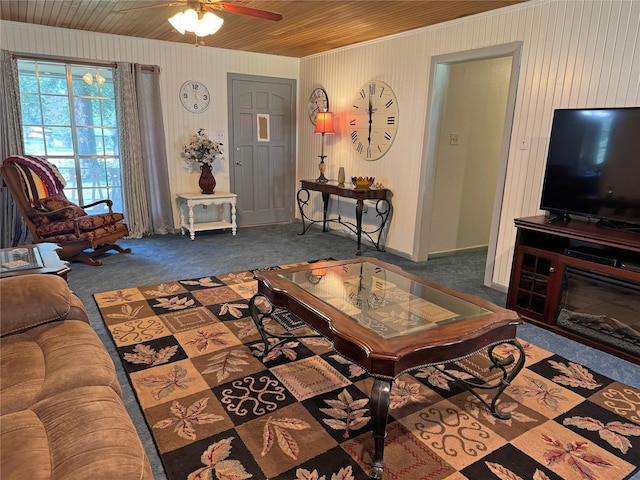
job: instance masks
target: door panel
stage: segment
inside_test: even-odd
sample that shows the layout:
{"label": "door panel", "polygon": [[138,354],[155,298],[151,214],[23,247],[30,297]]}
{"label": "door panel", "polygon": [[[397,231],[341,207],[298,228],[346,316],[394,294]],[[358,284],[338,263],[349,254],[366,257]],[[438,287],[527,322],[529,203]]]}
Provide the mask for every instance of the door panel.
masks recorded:
{"label": "door panel", "polygon": [[[294,146],[295,130],[295,82],[287,79],[267,79],[263,77],[253,80],[243,78],[231,78],[232,128],[232,146],[231,150],[232,182],[233,190],[238,196],[238,225],[249,225],[292,221],[294,213],[295,161]],[[257,141],[257,114],[267,114],[269,119],[269,141]]]}

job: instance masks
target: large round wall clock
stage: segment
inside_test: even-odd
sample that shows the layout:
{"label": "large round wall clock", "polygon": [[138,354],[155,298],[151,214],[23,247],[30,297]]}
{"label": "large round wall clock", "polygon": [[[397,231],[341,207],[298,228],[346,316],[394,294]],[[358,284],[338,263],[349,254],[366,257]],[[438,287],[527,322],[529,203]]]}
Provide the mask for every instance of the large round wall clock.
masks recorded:
{"label": "large round wall clock", "polygon": [[316,123],[316,119],[317,113],[327,111],[329,110],[329,102],[328,97],[326,91],[322,88],[315,88],[311,94],[308,101],[308,112],[310,121],[314,126]]}
{"label": "large round wall clock", "polygon": [[201,82],[192,80],[189,80],[181,86],[179,93],[181,103],[184,108],[193,113],[201,113],[207,110],[210,105],[210,96],[208,88]]}
{"label": "large round wall clock", "polygon": [[383,81],[372,80],[361,88],[355,97],[350,111],[349,122],[350,135],[353,148],[363,159],[371,161],[379,159],[389,151],[396,135],[399,116],[397,99],[391,87]]}

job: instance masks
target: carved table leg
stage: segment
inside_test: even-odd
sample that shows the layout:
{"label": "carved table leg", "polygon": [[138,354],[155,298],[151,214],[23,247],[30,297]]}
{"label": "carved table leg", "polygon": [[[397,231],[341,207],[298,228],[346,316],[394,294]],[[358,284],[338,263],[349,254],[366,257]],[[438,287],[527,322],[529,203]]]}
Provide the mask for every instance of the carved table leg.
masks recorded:
{"label": "carved table leg", "polygon": [[389,379],[375,378],[372,389],[370,399],[370,410],[373,424],[374,452],[369,476],[373,479],[382,479],[383,467],[384,445],[386,434],[386,429],[390,399],[390,393],[392,380]]}

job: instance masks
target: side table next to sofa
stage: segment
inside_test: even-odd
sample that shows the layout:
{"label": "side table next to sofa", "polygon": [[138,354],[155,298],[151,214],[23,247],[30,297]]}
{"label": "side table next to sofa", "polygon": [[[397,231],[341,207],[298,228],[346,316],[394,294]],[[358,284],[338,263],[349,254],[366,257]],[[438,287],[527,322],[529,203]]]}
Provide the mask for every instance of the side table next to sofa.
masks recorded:
{"label": "side table next to sofa", "polygon": [[24,245],[13,248],[0,249],[0,278],[10,277],[31,274],[54,274],[66,279],[67,273],[71,270],[68,262],[60,259],[57,252],[62,248],[54,243],[38,243],[40,244]]}

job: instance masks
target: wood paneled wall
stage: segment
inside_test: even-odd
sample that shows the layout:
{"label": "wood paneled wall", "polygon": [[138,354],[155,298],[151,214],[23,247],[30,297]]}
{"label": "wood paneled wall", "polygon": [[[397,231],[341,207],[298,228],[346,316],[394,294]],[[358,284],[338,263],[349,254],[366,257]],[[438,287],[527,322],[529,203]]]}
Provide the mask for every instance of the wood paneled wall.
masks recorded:
{"label": "wood paneled wall", "polygon": [[[387,244],[390,249],[408,256],[412,254],[417,219],[422,213],[418,200],[420,172],[426,157],[425,132],[429,127],[428,103],[432,56],[466,51],[514,42],[522,42],[522,53],[497,247],[493,284],[504,287],[508,286],[515,234],[513,218],[539,214],[539,203],[553,110],[557,108],[640,105],[640,1],[604,0],[577,1],[569,0],[535,1],[464,19],[302,59],[299,88],[302,99],[318,85],[325,88],[338,121],[338,134],[326,143],[330,176],[335,178],[338,166],[344,166],[348,177],[352,175],[372,175],[393,190],[394,213]],[[399,100],[400,116],[398,133],[394,144],[387,155],[375,162],[367,162],[359,158],[351,148],[347,123],[351,100],[361,85],[373,78],[385,81],[393,87]],[[299,136],[299,177],[315,179],[319,139],[314,138],[310,123],[302,118]],[[520,137],[530,137],[529,150],[517,149]]]}

